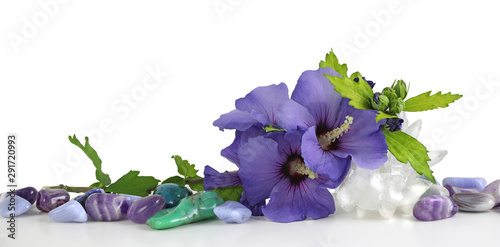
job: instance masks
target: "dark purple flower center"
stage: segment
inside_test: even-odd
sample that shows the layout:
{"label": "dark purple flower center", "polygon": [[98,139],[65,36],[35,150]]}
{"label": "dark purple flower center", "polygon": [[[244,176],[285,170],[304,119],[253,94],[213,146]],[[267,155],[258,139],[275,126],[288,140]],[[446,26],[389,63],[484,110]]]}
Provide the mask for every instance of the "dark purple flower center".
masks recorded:
{"label": "dark purple flower center", "polygon": [[341,137],[341,136],[349,131],[350,127],[350,126],[353,122],[353,117],[349,116],[344,117],[346,118],[343,124],[339,127],[334,129],[327,132],[321,131],[324,133],[318,132],[317,135],[318,141],[322,149],[326,151],[329,150],[336,149],[335,141]]}
{"label": "dark purple flower center", "polygon": [[282,169],[281,171],[283,175],[291,180],[291,184],[299,184],[307,178],[315,179],[318,175],[306,167],[304,160],[299,154],[293,153],[295,154],[288,155],[287,161],[282,165]]}

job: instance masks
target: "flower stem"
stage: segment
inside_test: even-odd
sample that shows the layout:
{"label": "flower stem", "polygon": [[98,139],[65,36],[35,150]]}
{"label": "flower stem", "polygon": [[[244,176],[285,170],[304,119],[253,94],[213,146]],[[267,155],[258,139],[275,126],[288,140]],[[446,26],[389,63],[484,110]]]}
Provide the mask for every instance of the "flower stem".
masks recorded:
{"label": "flower stem", "polygon": [[[98,188],[96,187],[77,187],[60,184],[61,185],[55,186],[48,186],[41,188],[44,189],[63,189],[67,191],[67,192],[84,193],[93,189]],[[101,188],[104,189],[106,188]]]}
{"label": "flower stem", "polygon": [[204,178],[198,178],[194,179],[186,179],[185,185],[186,184],[193,184],[200,183],[204,182]]}

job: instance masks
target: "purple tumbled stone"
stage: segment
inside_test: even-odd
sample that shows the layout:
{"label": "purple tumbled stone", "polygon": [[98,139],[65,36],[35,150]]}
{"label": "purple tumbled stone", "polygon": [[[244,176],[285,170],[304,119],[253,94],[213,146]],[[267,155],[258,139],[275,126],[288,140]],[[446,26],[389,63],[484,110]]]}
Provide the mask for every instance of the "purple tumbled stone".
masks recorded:
{"label": "purple tumbled stone", "polygon": [[470,188],[460,188],[453,186],[449,184],[446,184],[444,187],[449,191],[450,195],[450,197],[457,193],[479,193],[480,191],[476,189]]}
{"label": "purple tumbled stone", "polygon": [[147,220],[159,211],[165,207],[165,199],[160,195],[152,195],[147,197],[146,197],[135,200],[131,205],[128,211],[127,215],[130,220],[135,223],[141,224],[145,224]]}
{"label": "purple tumbled stone", "polygon": [[495,199],[495,207],[496,207],[500,206],[500,180],[496,180],[485,187],[482,191],[482,193],[484,193],[492,195]]}
{"label": "purple tumbled stone", "polygon": [[[14,194],[26,200],[30,203],[33,204],[36,200],[38,192],[34,187],[26,187],[21,189],[15,190]],[[6,193],[0,193],[0,201],[6,197],[7,197],[9,192],[4,192]]]}
{"label": "purple tumbled stone", "polygon": [[448,184],[459,188],[466,189],[475,189],[479,191],[482,191],[487,184],[487,182],[484,178],[476,177],[448,177],[444,179],[443,180],[443,185],[444,185]]}
{"label": "purple tumbled stone", "polygon": [[127,212],[130,206],[128,201],[125,196],[116,194],[109,194],[95,193],[88,197],[85,204],[85,208],[88,214],[93,220],[100,221],[115,221],[127,218]]}
{"label": "purple tumbled stone", "polygon": [[458,212],[459,208],[457,204],[450,197],[439,195],[433,195],[424,198],[418,201],[415,205],[413,209],[413,214],[416,219],[423,221],[432,221],[444,219],[449,218],[453,216]]}
{"label": "purple tumbled stone", "polygon": [[36,206],[40,211],[44,212],[48,212],[65,203],[69,201],[70,197],[69,193],[66,190],[62,189],[43,189],[38,192],[36,202]]}

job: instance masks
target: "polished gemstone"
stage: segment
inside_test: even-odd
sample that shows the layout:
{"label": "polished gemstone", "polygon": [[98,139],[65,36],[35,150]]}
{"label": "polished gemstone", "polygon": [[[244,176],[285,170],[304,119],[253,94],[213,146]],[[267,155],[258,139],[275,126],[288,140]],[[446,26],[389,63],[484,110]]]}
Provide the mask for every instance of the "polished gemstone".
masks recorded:
{"label": "polished gemstone", "polygon": [[122,194],[119,195],[125,196],[130,205],[136,200],[143,198],[144,197],[134,195]]}
{"label": "polished gemstone", "polygon": [[[36,200],[38,191],[33,187],[27,187],[20,189],[16,189],[14,194],[23,198],[30,202],[32,205]],[[9,192],[3,192],[5,193],[0,193],[0,202],[9,195]]]}
{"label": "polished gemstone", "polygon": [[48,212],[61,205],[69,201],[70,197],[69,193],[66,190],[62,189],[43,189],[39,191],[37,195],[36,206],[40,211],[44,212]]}
{"label": "polished gemstone", "polygon": [[48,214],[51,219],[57,222],[86,222],[88,218],[85,210],[81,204],[77,201],[76,200],[72,200],[50,211]]}
{"label": "polished gemstone", "polygon": [[443,180],[443,185],[444,185],[448,184],[459,188],[466,189],[475,189],[479,191],[482,191],[483,189],[487,184],[486,180],[483,178],[478,177],[474,178],[470,177],[448,177],[444,179]]}
{"label": "polished gemstone", "polygon": [[476,189],[470,188],[460,188],[453,186],[449,184],[446,184],[444,187],[449,191],[450,197],[457,193],[479,193],[480,191]]}
{"label": "polished gemstone", "polygon": [[122,195],[114,194],[106,194],[96,193],[89,196],[86,202],[85,208],[87,212],[91,218],[97,221],[115,221],[127,218],[127,212],[130,206],[128,201],[126,197]]}
{"label": "polished gemstone", "polygon": [[458,211],[458,206],[450,197],[439,195],[432,195],[424,198],[418,201],[415,205],[413,209],[413,214],[416,219],[423,221],[432,221],[444,219],[449,218],[455,215]]}
{"label": "polished gemstone", "polygon": [[493,208],[495,204],[495,199],[492,195],[483,193],[457,193],[452,196],[453,199],[459,207],[459,209],[463,211],[476,212],[480,212],[489,210]]}
{"label": "polished gemstone", "polygon": [[437,195],[450,196],[449,190],[444,187],[436,184],[432,184],[429,188],[420,198],[421,199],[422,199],[428,196],[433,195]]}
{"label": "polished gemstone", "polygon": [[135,223],[141,224],[145,224],[148,219],[154,215],[160,210],[164,208],[165,204],[165,200],[161,195],[157,195],[150,196],[135,200],[131,205],[128,211],[127,215],[130,220]]}
{"label": "polished gemstone", "polygon": [[496,180],[485,187],[482,191],[482,193],[484,193],[492,195],[495,199],[495,207],[496,207],[500,206],[500,180]]}
{"label": "polished gemstone", "polygon": [[95,193],[105,193],[105,191],[103,189],[99,188],[95,188],[89,191],[88,191],[82,195],[77,196],[77,197],[73,199],[78,202],[83,206],[81,207],[85,207],[85,203],[89,196]]}
{"label": "polished gemstone", "polygon": [[223,199],[214,192],[212,191],[203,191],[183,199],[179,203],[172,211],[166,214],[157,214],[146,221],[147,225],[154,229],[166,229],[207,219],[215,217],[214,208],[224,203]]}
{"label": "polished gemstone", "polygon": [[175,184],[169,183],[165,183],[167,184],[162,184],[157,187],[154,192],[155,195],[160,195],[164,197],[166,204],[166,208],[168,208],[175,207],[180,201],[182,199],[188,196],[192,195],[192,192],[188,189],[182,186]]}
{"label": "polished gemstone", "polygon": [[25,199],[21,197],[16,195],[12,196],[11,197],[10,194],[0,202],[0,213],[3,217],[10,218],[12,213],[13,215],[11,216],[18,216],[23,214],[31,208],[32,204],[28,201]]}
{"label": "polished gemstone", "polygon": [[215,208],[214,211],[215,215],[220,219],[227,223],[243,223],[247,221],[250,217],[252,214],[251,210],[246,207],[240,203],[239,202],[231,201],[226,201],[225,203]]}

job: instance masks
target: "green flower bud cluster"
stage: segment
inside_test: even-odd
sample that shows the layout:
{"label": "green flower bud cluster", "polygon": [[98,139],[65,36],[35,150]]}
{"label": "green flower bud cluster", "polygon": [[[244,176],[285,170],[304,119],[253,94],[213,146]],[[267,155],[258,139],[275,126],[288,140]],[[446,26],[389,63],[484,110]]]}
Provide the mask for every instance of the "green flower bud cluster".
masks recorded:
{"label": "green flower bud cluster", "polygon": [[374,94],[371,102],[373,109],[389,113],[394,115],[400,113],[404,110],[405,104],[404,100],[408,94],[409,89],[406,84],[403,80],[398,80],[393,83],[392,87],[387,87],[383,89],[382,93],[376,93]]}

